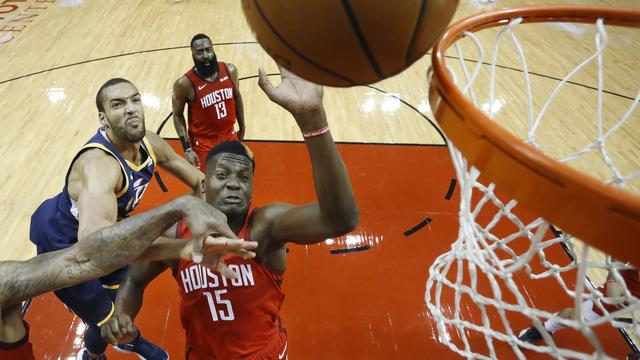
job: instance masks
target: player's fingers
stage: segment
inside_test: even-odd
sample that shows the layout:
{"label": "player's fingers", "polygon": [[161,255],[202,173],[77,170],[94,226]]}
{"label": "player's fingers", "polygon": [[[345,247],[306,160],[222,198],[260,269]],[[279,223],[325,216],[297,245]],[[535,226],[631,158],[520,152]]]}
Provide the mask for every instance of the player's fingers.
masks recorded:
{"label": "player's fingers", "polygon": [[229,246],[230,250],[238,250],[242,251],[249,250],[253,250],[257,248],[258,246],[258,242],[254,241],[238,240],[234,240],[232,245],[231,243]]}
{"label": "player's fingers", "polygon": [[132,323],[129,323],[126,330],[128,336],[129,336],[132,338],[136,338],[138,334],[138,330],[139,331],[136,325]]}
{"label": "player's fingers", "polygon": [[199,263],[202,261],[203,257],[203,248],[206,238],[207,237],[203,236],[202,237],[198,237],[194,239],[194,241],[192,249],[192,259],[195,263]]}
{"label": "player's fingers", "polygon": [[105,324],[105,325],[109,326],[110,332],[112,335],[116,340],[122,337],[122,333],[120,329],[118,320],[114,318],[114,321],[110,321]]}
{"label": "player's fingers", "polygon": [[236,279],[238,276],[238,274],[227,267],[223,260],[219,261],[216,267],[216,270],[223,276],[228,279]]}
{"label": "player's fingers", "polygon": [[121,318],[120,316],[120,324],[119,324],[121,331],[123,334],[123,336],[129,336],[136,335],[137,333],[137,329],[130,317],[126,316],[122,316]]}
{"label": "player's fingers", "polygon": [[211,241],[211,244],[219,245],[223,245],[225,249],[232,251],[239,250],[252,250],[257,248],[258,243],[254,241],[247,241],[240,239],[233,239],[222,237],[218,237],[214,238],[210,237],[206,240]]}
{"label": "player's fingers", "polygon": [[244,249],[237,249],[233,250],[228,250],[227,253],[233,255],[242,257],[246,259],[255,257],[255,252],[250,250]]}
{"label": "player's fingers", "polygon": [[213,253],[221,255],[228,254],[234,254],[245,258],[250,258],[255,257],[255,253],[251,250],[257,249],[258,243],[254,241],[249,241],[230,239],[222,237],[208,237],[203,251],[205,253]]}
{"label": "player's fingers", "polygon": [[101,327],[101,336],[104,341],[113,345],[117,345],[117,341],[111,330],[112,330],[109,324],[109,323],[105,324]]}
{"label": "player's fingers", "polygon": [[222,237],[230,239],[237,239],[236,234],[230,228],[226,222],[223,223],[219,222],[217,223],[213,223],[209,225],[208,232],[210,237]]}
{"label": "player's fingers", "polygon": [[226,223],[225,222],[224,226],[219,227],[219,229],[215,232],[216,236],[213,237],[221,237],[229,239],[237,239],[236,234],[230,229]]}
{"label": "player's fingers", "polygon": [[116,338],[110,333],[108,332],[101,335],[104,341],[108,343],[113,345],[117,345],[118,343]]}
{"label": "player's fingers", "polygon": [[230,242],[234,241],[234,239],[222,236],[216,236],[208,235],[205,241],[205,250],[214,247],[212,248],[217,248],[226,244]]}
{"label": "player's fingers", "polygon": [[131,322],[129,317],[127,316],[118,316],[116,319],[117,324],[118,326],[121,330],[126,329],[127,325]]}
{"label": "player's fingers", "polygon": [[257,248],[257,242],[251,242],[243,241],[243,244],[239,244],[239,247],[235,248],[231,248],[227,247],[226,249],[226,253],[242,257],[245,259],[254,258],[256,255],[254,251],[250,251]]}
{"label": "player's fingers", "polygon": [[119,321],[115,320],[117,321],[112,322],[112,332],[116,338],[119,338],[123,336],[122,326],[121,328]]}
{"label": "player's fingers", "polygon": [[259,76],[258,83],[259,87],[266,93],[269,98],[271,98],[271,94],[273,93],[274,87],[272,83],[270,82],[264,69],[260,67],[259,66],[258,73],[259,71]]}

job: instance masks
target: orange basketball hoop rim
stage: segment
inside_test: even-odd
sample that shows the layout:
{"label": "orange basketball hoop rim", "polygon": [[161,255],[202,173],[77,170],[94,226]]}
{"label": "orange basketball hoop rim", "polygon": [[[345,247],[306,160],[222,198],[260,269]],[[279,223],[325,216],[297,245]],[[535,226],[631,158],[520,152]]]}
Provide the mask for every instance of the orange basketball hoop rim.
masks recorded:
{"label": "orange basketball hoop rim", "polygon": [[472,32],[487,28],[507,25],[511,19],[523,17],[523,23],[551,22],[595,23],[601,17],[606,25],[617,25],[631,27],[640,27],[640,10],[585,6],[531,6],[502,9],[494,12],[478,14],[459,21],[448,28],[434,46],[432,60],[433,75],[430,83],[429,100],[436,119],[446,134],[471,164],[477,167],[486,178],[494,182],[502,192],[516,199],[522,205],[564,230],[615,257],[640,267],[640,252],[637,247],[640,236],[640,196],[631,193],[612,186],[561,163],[522,141],[490,119],[486,114],[472,104],[454,83],[445,66],[445,51],[467,31]]}

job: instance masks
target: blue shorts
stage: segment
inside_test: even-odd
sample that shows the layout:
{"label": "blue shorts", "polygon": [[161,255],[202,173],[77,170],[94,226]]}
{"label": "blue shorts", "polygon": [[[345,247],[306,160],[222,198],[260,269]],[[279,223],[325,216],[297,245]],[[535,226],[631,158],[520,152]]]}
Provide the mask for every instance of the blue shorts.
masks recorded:
{"label": "blue shorts", "polygon": [[126,274],[127,268],[125,267],[101,278],[83,283],[70,287],[54,291],[54,293],[67,307],[71,311],[89,325],[101,326],[113,315],[114,303],[120,283]]}
{"label": "blue shorts", "polygon": [[[128,267],[124,267],[98,279],[85,282],[77,285],[54,291],[54,293],[66,306],[71,311],[89,325],[101,326],[110,318],[114,310],[114,302],[121,282],[125,276]],[[37,250],[38,254],[50,252],[37,245]]]}

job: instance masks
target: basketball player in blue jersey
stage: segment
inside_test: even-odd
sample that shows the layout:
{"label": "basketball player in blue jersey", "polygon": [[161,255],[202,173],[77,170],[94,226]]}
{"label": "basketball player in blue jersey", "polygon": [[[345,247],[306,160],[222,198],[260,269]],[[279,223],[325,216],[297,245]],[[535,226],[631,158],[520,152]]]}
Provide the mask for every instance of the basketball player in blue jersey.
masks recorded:
{"label": "basketball player in blue jersey", "polygon": [[[145,129],[144,113],[140,92],[129,80],[116,78],[108,81],[97,91],[96,98],[100,127],[95,135],[81,148],[72,161],[67,173],[63,190],[56,196],[43,202],[32,216],[30,237],[37,247],[37,253],[41,254],[66,248],[77,242],[82,243],[88,235],[125,217],[133,210],[141,199],[152,177],[156,165],[161,166],[193,189],[194,193],[202,196],[204,175],[180,156],[159,136]],[[100,338],[100,326],[108,320],[113,311],[113,300],[126,269],[120,269],[106,276],[71,287],[55,291],[55,295],[89,326],[84,337],[86,349],[82,359],[103,359],[107,343]],[[134,352],[146,359],[168,359],[166,352],[139,337],[131,343],[120,345],[121,349]],[[200,261],[202,243],[196,243],[194,250],[194,261]]]}

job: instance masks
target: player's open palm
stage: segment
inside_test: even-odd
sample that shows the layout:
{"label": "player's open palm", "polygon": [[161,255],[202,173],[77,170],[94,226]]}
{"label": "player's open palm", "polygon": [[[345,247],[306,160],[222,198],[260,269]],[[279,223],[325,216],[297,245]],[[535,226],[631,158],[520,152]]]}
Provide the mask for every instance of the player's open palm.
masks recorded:
{"label": "player's open palm", "polygon": [[314,112],[322,109],[322,105],[323,87],[305,80],[292,73],[283,67],[279,66],[281,78],[281,83],[275,87],[269,80],[263,68],[259,68],[259,79],[258,83],[269,99],[278,104],[295,116],[299,114]]}

